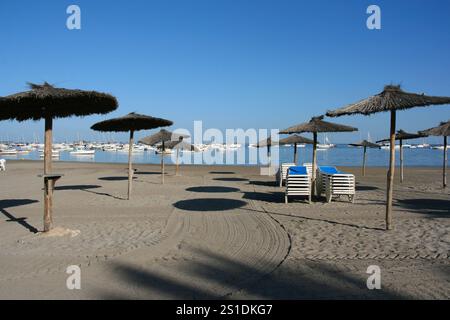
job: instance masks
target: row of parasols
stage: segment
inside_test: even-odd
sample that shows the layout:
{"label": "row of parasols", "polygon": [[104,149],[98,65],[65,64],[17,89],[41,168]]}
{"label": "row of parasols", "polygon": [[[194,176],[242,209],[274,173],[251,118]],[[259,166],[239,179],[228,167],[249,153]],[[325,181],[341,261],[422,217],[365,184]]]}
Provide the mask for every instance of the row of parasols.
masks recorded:
{"label": "row of parasols", "polygon": [[[95,114],[105,114],[118,109],[118,100],[112,95],[98,92],[60,88],[45,83],[40,85],[30,83],[30,90],[0,98],[0,120],[15,120],[20,121],[45,119],[44,164],[44,233],[52,229],[52,195],[55,182],[62,176],[52,173],[52,133],[53,119],[75,116],[85,116]],[[391,117],[390,126],[390,161],[387,179],[386,214],[386,230],[393,229],[392,214],[393,185],[395,165],[395,140],[403,140],[400,132],[396,135],[396,112],[415,107],[450,104],[450,97],[441,97],[405,92],[399,86],[387,85],[382,92],[353,104],[325,113],[330,117],[359,114],[368,115],[381,112],[390,112]],[[173,125],[172,121],[139,114],[132,113],[122,117],[103,121],[93,125],[92,129],[100,131],[130,132],[128,175],[128,198],[130,198],[133,174],[131,155],[135,131],[151,129]],[[324,116],[312,118],[309,122],[300,124],[279,132],[283,134],[292,134],[309,132],[313,134],[313,141],[300,136],[292,136],[286,139],[290,143],[313,143],[313,167],[312,178],[315,182],[317,134],[323,132],[341,132],[356,131],[357,128],[324,121]],[[170,143],[172,147],[191,147],[182,143],[182,139],[187,136],[175,136],[166,130],[162,130],[158,133],[139,141],[150,145],[161,144],[163,151],[166,143]],[[444,137],[444,152],[443,185],[446,186],[447,138],[450,133],[450,122],[442,123],[437,127],[419,132],[420,136],[431,135]],[[270,154],[271,139],[259,144],[260,147],[266,145]],[[361,145],[365,148],[371,146],[364,141]],[[164,171],[164,157],[161,157],[161,166]],[[165,177],[162,173],[162,183]]]}

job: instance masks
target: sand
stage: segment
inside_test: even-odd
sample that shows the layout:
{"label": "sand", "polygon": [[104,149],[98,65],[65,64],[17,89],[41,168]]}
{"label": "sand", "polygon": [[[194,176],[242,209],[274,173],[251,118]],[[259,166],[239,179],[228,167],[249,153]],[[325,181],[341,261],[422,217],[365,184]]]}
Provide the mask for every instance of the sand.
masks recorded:
{"label": "sand", "polygon": [[[43,209],[42,179],[36,176],[42,172],[42,162],[22,161],[7,161],[7,172],[0,172],[0,299],[193,299],[214,298],[243,299],[450,299],[450,193],[440,187],[441,173],[440,168],[405,168],[405,181],[401,186],[396,179],[394,215],[395,231],[384,231],[385,168],[368,168],[366,177],[360,177],[360,168],[339,168],[356,174],[357,192],[355,205],[343,198],[328,204],[322,200],[308,204],[302,201],[284,203],[284,188],[277,187],[273,177],[259,176],[259,168],[231,166],[182,166],[178,177],[173,166],[168,166],[164,185],[160,184],[159,165],[137,165],[131,201],[125,200],[127,188],[126,164],[107,164],[55,162],[53,171],[65,175],[57,184],[54,200],[54,230],[49,234],[41,234]],[[69,290],[66,286],[66,268],[71,265],[81,266],[81,290]],[[368,290],[366,268],[377,264],[381,269],[382,290]]]}

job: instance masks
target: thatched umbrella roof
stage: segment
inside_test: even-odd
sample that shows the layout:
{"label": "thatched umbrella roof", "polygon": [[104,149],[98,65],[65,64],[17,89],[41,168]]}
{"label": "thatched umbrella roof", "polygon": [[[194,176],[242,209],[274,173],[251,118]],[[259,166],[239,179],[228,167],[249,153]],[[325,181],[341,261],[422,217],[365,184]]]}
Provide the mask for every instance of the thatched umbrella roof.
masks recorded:
{"label": "thatched umbrella roof", "polygon": [[391,115],[390,120],[390,152],[389,169],[387,179],[386,224],[386,230],[392,229],[392,213],[393,185],[395,166],[395,150],[394,146],[395,142],[396,111],[419,107],[434,105],[450,104],[450,97],[427,96],[423,94],[409,93],[402,90],[399,86],[391,85],[387,85],[381,93],[368,98],[333,111],[328,111],[326,116],[335,117],[345,115],[352,115],[357,114],[368,115],[380,112],[390,111]]}
{"label": "thatched umbrella roof", "polygon": [[400,86],[392,85],[387,85],[381,93],[355,103],[333,111],[327,111],[326,116],[335,117],[345,115],[351,115],[358,114],[369,115],[375,113],[396,110],[402,110],[416,107],[420,107],[432,105],[437,105],[450,104],[450,97],[428,96],[423,94],[409,93],[402,90]]}
{"label": "thatched umbrella roof", "polygon": [[170,141],[166,143],[165,147],[169,148],[170,149],[174,149],[177,151],[176,158],[176,174],[178,177],[179,173],[179,151],[182,150],[190,151],[195,152],[200,152],[200,149],[193,145],[186,142],[181,139],[177,141]]}
{"label": "thatched umbrella roof", "polygon": [[188,138],[190,136],[186,135],[176,134],[164,129],[161,129],[160,131],[154,134],[141,139],[138,141],[141,143],[152,146],[159,144],[168,142],[173,141],[178,141],[184,138]]}
{"label": "thatched umbrella roof", "polygon": [[380,145],[371,142],[366,140],[364,140],[362,141],[357,143],[353,143],[349,144],[350,146],[361,147],[363,148],[363,156],[362,171],[362,175],[365,176],[366,168],[366,158],[367,148],[380,148]]}
{"label": "thatched umbrella roof", "polygon": [[450,120],[446,122],[441,122],[439,126],[425,130],[419,131],[419,134],[422,134],[430,136],[450,136]]}
{"label": "thatched umbrella roof", "polygon": [[292,144],[312,144],[314,143],[313,140],[307,138],[299,135],[298,135],[295,134],[290,136],[279,140],[279,144],[281,145]]}
{"label": "thatched umbrella roof", "polygon": [[132,153],[134,142],[134,131],[152,129],[164,126],[169,126],[173,124],[173,122],[169,120],[163,119],[135,113],[134,112],[121,117],[111,119],[99,122],[93,125],[91,129],[99,131],[130,132],[129,144],[128,167],[128,194],[127,198],[130,199],[133,178],[132,161],[131,153]]}
{"label": "thatched umbrella roof", "polygon": [[270,137],[267,138],[262,140],[258,142],[256,146],[257,148],[266,147],[274,146],[278,145],[278,141],[274,141],[272,144],[272,138]]}
{"label": "thatched umbrella roof", "polygon": [[41,85],[29,83],[30,90],[0,98],[0,120],[15,120],[19,121],[45,119],[44,164],[44,231],[51,231],[53,222],[52,219],[53,188],[56,181],[61,176],[56,174],[51,174],[52,160],[53,119],[75,116],[85,116],[95,114],[105,114],[115,110],[118,106],[117,99],[111,95],[94,91],[88,91],[73,89],[57,88],[45,82]]}
{"label": "thatched umbrella roof", "polygon": [[0,120],[15,120],[19,121],[44,119],[48,117],[53,118],[62,118],[74,116],[85,116],[95,114],[105,114],[114,110],[119,106],[116,98],[111,95],[94,91],[88,91],[73,89],[57,88],[45,82],[41,85],[29,83],[31,90],[6,96],[0,99]]}
{"label": "thatched umbrella roof", "polygon": [[446,122],[441,122],[439,126],[418,132],[421,134],[429,135],[434,136],[443,136],[444,138],[443,161],[443,187],[446,188],[447,186],[447,144],[448,144],[447,140],[447,136],[450,136],[450,120]]}
{"label": "thatched umbrella roof", "polygon": [[[297,144],[314,144],[314,141],[312,140],[299,135],[294,134],[294,135],[289,136],[280,140],[278,144],[283,145],[294,144],[294,150],[293,148],[294,153],[293,158],[293,164],[297,164],[298,155]],[[282,177],[280,177],[280,186],[282,186],[283,180],[282,182]]]}
{"label": "thatched umbrella roof", "polygon": [[349,144],[350,146],[361,147],[376,148],[380,148],[380,145],[376,144],[366,140],[364,140],[362,141],[357,143],[353,143]]}
{"label": "thatched umbrella roof", "polygon": [[103,121],[96,123],[90,128],[97,131],[102,131],[125,132],[133,130],[135,131],[152,129],[164,126],[169,126],[173,124],[172,121],[160,118],[139,114],[133,112],[124,116]]}
{"label": "thatched umbrella roof", "polygon": [[166,147],[166,143],[177,142],[181,142],[184,138],[188,138],[188,135],[176,134],[171,132],[164,129],[161,129],[160,131],[154,134],[141,139],[139,142],[145,144],[152,146],[156,145],[161,144],[161,148],[163,152],[161,154],[161,175],[162,183],[164,183],[164,158],[163,153]]}
{"label": "thatched umbrella roof", "polygon": [[[406,132],[403,130],[398,130],[395,136],[395,140],[405,140],[421,138],[425,137],[428,135],[417,133],[410,133]],[[377,143],[386,142],[390,141],[389,137],[388,139],[384,139],[377,141]]]}
{"label": "thatched umbrella roof", "polygon": [[166,148],[178,150],[186,150],[195,152],[199,152],[201,150],[195,146],[184,141],[180,141],[178,140],[176,141],[171,141],[166,143],[165,146]]}
{"label": "thatched umbrella roof", "polygon": [[303,132],[319,133],[324,132],[322,133],[329,132],[346,132],[357,131],[358,129],[353,127],[334,123],[323,121],[324,116],[320,116],[318,117],[314,117],[308,122],[296,125],[280,131],[280,134],[305,133]]}

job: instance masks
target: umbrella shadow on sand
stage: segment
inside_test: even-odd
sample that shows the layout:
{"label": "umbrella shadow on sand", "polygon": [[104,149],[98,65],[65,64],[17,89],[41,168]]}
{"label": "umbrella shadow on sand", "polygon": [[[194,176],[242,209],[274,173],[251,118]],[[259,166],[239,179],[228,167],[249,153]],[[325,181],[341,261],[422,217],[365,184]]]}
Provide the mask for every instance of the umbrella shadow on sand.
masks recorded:
{"label": "umbrella shadow on sand", "polygon": [[450,200],[438,199],[400,199],[396,201],[395,206],[403,208],[407,211],[412,211],[416,213],[424,214],[429,215],[434,218],[450,218]]}
{"label": "umbrella shadow on sand", "polygon": [[16,222],[27,229],[31,232],[34,233],[38,233],[38,229],[26,222],[27,217],[15,218],[11,213],[4,209],[9,208],[11,208],[30,204],[39,202],[38,200],[24,199],[9,199],[7,200],[0,200],[0,212],[4,214],[9,220],[5,220],[8,222]]}
{"label": "umbrella shadow on sand", "polygon": [[[128,177],[124,176],[109,176],[107,177],[102,177],[98,178],[98,180],[107,181],[124,181],[128,180]],[[133,177],[133,179],[136,179],[136,177]]]}
{"label": "umbrella shadow on sand", "polygon": [[284,203],[284,197],[285,193],[283,192],[255,192],[251,191],[253,192],[243,192],[243,199],[259,201],[274,203]]}
{"label": "umbrella shadow on sand", "polygon": [[213,198],[197,198],[199,199],[182,200],[174,203],[173,206],[178,209],[186,211],[223,211],[236,209],[246,206],[247,202],[240,200],[233,199]]}
{"label": "umbrella shadow on sand", "polygon": [[[246,295],[268,300],[273,299],[401,299],[405,297],[388,289],[378,290],[367,290],[365,275],[359,276],[335,267],[334,262],[318,261],[302,261],[297,270],[287,272],[283,271],[277,272],[282,264],[274,265],[274,262],[262,257],[254,257],[248,261],[259,261],[257,265],[272,266],[263,270],[252,263],[248,263],[209,250],[196,248],[188,249],[188,253],[199,258],[189,262],[189,267],[182,269],[183,276],[178,279],[161,271],[156,271],[121,262],[113,262],[111,273],[116,283],[122,283],[128,287],[141,288],[140,298],[157,298],[162,296],[172,299],[227,299],[238,298]],[[105,287],[99,294],[101,299],[133,299],[124,292],[115,291]],[[222,287],[222,292],[213,289]],[[195,279],[195,281],[187,281],[181,279]]]}
{"label": "umbrella shadow on sand", "polygon": [[231,187],[217,186],[201,186],[197,187],[190,187],[185,190],[191,192],[208,193],[224,193],[239,192],[240,190],[241,189]]}

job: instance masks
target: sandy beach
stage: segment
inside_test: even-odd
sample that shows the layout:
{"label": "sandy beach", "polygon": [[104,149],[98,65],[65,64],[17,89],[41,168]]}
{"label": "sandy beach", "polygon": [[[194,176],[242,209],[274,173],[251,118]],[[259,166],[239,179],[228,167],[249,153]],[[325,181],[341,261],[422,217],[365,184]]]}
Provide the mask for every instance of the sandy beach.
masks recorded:
{"label": "sandy beach", "polygon": [[[127,188],[127,164],[111,164],[55,162],[53,171],[65,175],[57,184],[54,199],[54,230],[48,235],[42,233],[43,198],[42,161],[8,161],[6,172],[0,172],[0,299],[202,299],[206,298],[255,299],[450,299],[450,193],[441,188],[441,168],[405,168],[405,181],[401,186],[396,178],[394,201],[394,231],[384,231],[384,204],[386,184],[386,168],[368,168],[366,176],[362,178],[358,167],[339,168],[356,175],[357,191],[355,204],[349,203],[346,198],[328,204],[321,200],[309,204],[300,200],[284,204],[284,188],[277,187],[273,177],[261,176],[258,167],[216,166],[182,166],[178,177],[173,166],[168,166],[164,186],[160,182],[159,165],[137,165],[131,201],[125,200]],[[69,290],[66,286],[66,267],[78,264],[81,268],[81,290]],[[381,269],[382,290],[368,290],[366,268],[377,264]]]}

